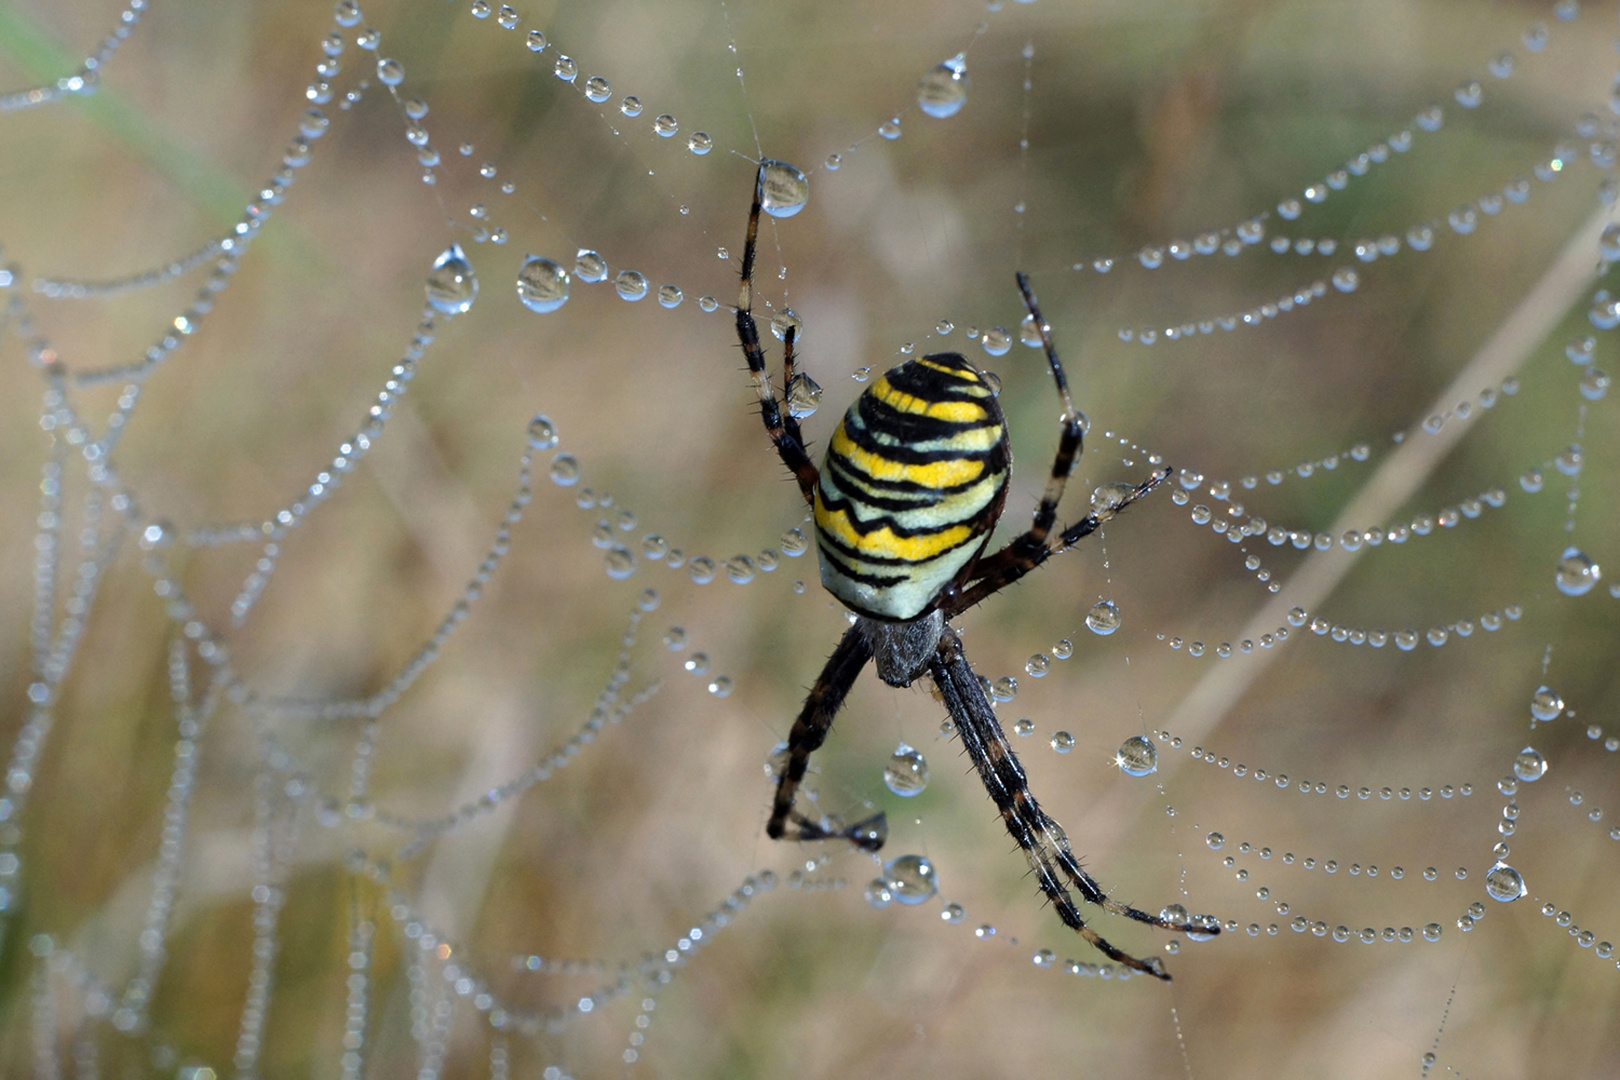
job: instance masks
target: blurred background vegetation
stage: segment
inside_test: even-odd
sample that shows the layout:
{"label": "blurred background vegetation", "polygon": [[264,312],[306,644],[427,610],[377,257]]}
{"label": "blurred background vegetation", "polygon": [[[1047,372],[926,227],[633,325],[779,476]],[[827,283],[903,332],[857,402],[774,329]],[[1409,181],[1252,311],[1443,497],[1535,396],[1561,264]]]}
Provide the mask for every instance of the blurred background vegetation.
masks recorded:
{"label": "blurred background vegetation", "polygon": [[[531,954],[602,961],[612,970],[668,948],[763,867],[781,881],[697,952],[661,994],[633,1069],[622,1062],[641,990],[555,1032],[507,1040],[512,1074],[665,1076],[1608,1076],[1618,1071],[1620,972],[1538,911],[1546,902],[1613,941],[1619,935],[1616,756],[1584,730],[1619,731],[1615,616],[1607,583],[1580,599],[1552,588],[1554,561],[1567,542],[1613,562],[1618,459],[1610,399],[1591,404],[1579,435],[1577,376],[1563,343],[1589,331],[1589,286],[1531,292],[1600,203],[1589,144],[1612,140],[1613,6],[1586,5],[1572,23],[1543,3],[675,2],[519,6],[515,32],[460,2],[363,4],[365,22],[346,32],[344,90],[373,59],[351,43],[364,26],[403,65],[443,164],[425,186],[403,116],[374,80],[353,110],[329,106],[330,128],[201,329],[150,379],[115,461],[150,520],[256,522],[300,493],[357,426],[418,321],[432,259],[454,240],[464,245],[482,283],[472,310],[443,321],[378,446],[284,546],[272,583],[245,625],[229,627],[229,607],[259,550],[178,546],[162,553],[254,692],[338,700],[385,685],[459,597],[494,536],[537,410],[610,508],[540,479],[510,553],[440,660],[383,719],[362,820],[324,824],[321,795],[291,803],[300,826],[287,879],[260,1072],[266,1076],[336,1075],[353,919],[376,921],[364,1069],[385,1076],[419,1068],[413,1014],[440,995],[442,956],[425,962],[426,998],[407,976],[421,953],[391,916],[388,888],[345,865],[351,851],[392,862],[391,881],[504,1003],[523,1011],[570,1006],[603,974],[530,973],[513,964]],[[772,845],[762,834],[769,792],[763,766],[844,624],[811,558],[785,559],[743,587],[640,560],[634,576],[611,581],[591,537],[624,509],[645,534],[717,561],[776,547],[803,509],[762,435],[725,304],[731,302],[755,159],[762,152],[810,171],[811,201],[798,217],[765,223],[759,287],[804,319],[803,364],[826,387],[808,432],[819,444],[861,385],[850,377],[898,362],[906,344],[981,354],[965,327],[1018,326],[1014,270],[1031,273],[1092,437],[1064,506],[1106,481],[1142,476],[1106,430],[1212,480],[1289,469],[1365,442],[1373,458],[1273,488],[1237,492],[1248,514],[1323,533],[1503,322],[1538,312],[1557,326],[1529,353],[1520,388],[1432,463],[1411,499],[1358,526],[1395,525],[1500,486],[1507,503],[1404,546],[1385,545],[1362,558],[1320,607],[1333,623],[1423,630],[1523,604],[1525,616],[1497,632],[1400,653],[1299,634],[1262,669],[1255,658],[1216,659],[1269,598],[1226,539],[1191,525],[1165,491],[962,622],[975,668],[1015,677],[1032,786],[1096,876],[1143,907],[1179,902],[1241,928],[1166,956],[1172,986],[1066,974],[1061,961],[1099,959],[1045,908],[958,748],[939,734],[939,706],[864,678],[816,765],[820,807],[858,815],[875,805],[890,816],[888,855],[926,854],[939,872],[940,898],[872,910],[865,856]],[[105,1075],[165,1075],[202,1066],[229,1072],[248,990],[255,783],[265,746],[239,710],[226,706],[205,733],[167,962],[147,1028],[128,1035],[89,1015],[68,955],[110,987],[134,974],[176,740],[167,655],[173,633],[131,536],[104,583],[34,779],[17,846],[21,880],[0,951],[0,1073],[50,1069],[38,1045],[56,1045],[64,1075],[91,1046]],[[114,298],[73,303],[39,298],[26,287],[35,276],[121,277],[221,236],[279,166],[331,25],[331,4],[155,4],[104,73],[97,95],[0,117],[0,237],[15,291],[70,370],[135,361],[193,296],[197,277]],[[9,740],[25,721],[43,391],[16,332],[0,346],[0,731]],[[1266,246],[1144,270],[1134,254],[1269,210],[1442,102],[1446,126],[1272,233],[1338,240],[1335,257],[1272,255]],[[503,783],[561,743],[586,719],[617,654],[640,589],[658,589],[632,654],[630,689],[662,687],[563,771],[416,854],[375,815],[433,818]],[[69,73],[118,15],[115,3],[0,3],[0,72],[8,88]],[[1024,527],[1054,448],[1056,407],[1038,352],[984,359],[1002,378],[1018,464],[1003,533]],[[526,252],[571,263],[575,248],[679,286],[686,300],[673,311],[577,281],[561,310],[537,316],[513,302],[511,283]],[[1508,839],[1530,894],[1517,904],[1488,900],[1482,884],[1504,807],[1495,783],[1527,740],[1551,762]],[[1119,329],[1182,324],[1254,307],[1355,264],[1354,290],[1252,328],[1150,346],[1120,340]],[[311,792],[346,793],[359,723],[277,722]],[[1564,175],[1458,237],[1445,216],[1572,148]],[[482,1075],[490,1066],[491,1029],[465,997],[454,999],[445,1075]],[[963,50],[973,89],[959,115],[923,117],[913,105],[918,77]],[[1549,467],[1547,490],[1526,495],[1515,479],[1574,440],[1586,453],[1573,539],[1565,532],[1567,483]],[[1293,932],[1295,915],[1330,927],[1443,926],[1437,944],[1345,943]],[[933,767],[924,795],[901,801],[884,788],[881,768],[899,741],[923,749]],[[1436,248],[1361,265],[1348,252],[1361,239],[1438,221]],[[1111,758],[1125,737],[1187,723],[1140,781]],[[1326,783],[1331,794],[1305,796],[1196,762],[1194,741],[1231,763]],[[1528,703],[1549,682],[1577,714],[1526,734]],[[1099,920],[1116,943],[1141,954],[1168,947],[1160,933]],[[1303,556],[1251,540],[1245,548],[1287,582]],[[1125,627],[1106,639],[1084,628],[1085,611],[1112,599]],[[1380,789],[1472,784],[1473,795],[1380,800]],[[1075,655],[1033,680],[1024,663],[1071,638]],[[1196,696],[1247,664],[1231,709]],[[845,888],[789,889],[805,858]],[[118,386],[76,394],[83,416],[113,409]],[[479,203],[506,243],[474,242]],[[84,488],[82,462],[67,465],[70,516]],[[1454,90],[1479,79],[1485,102],[1457,107]],[[614,89],[605,105],[580,92],[599,73]],[[579,64],[578,84],[552,76],[558,53]],[[1456,925],[1472,902],[1489,906],[1469,933]],[[1600,334],[1596,365],[1613,371],[1614,342]],[[1487,74],[1494,56],[1515,57],[1510,79]],[[1164,639],[1208,642],[1196,661]],[[552,45],[537,56],[522,38],[538,28]],[[713,138],[704,156],[685,149],[691,131]],[[614,106],[626,93],[644,104],[633,120]],[[943,901],[965,908],[959,925],[937,917]],[[659,641],[672,625],[689,643],[680,652]],[[899,140],[879,138],[881,122],[899,116]]]}

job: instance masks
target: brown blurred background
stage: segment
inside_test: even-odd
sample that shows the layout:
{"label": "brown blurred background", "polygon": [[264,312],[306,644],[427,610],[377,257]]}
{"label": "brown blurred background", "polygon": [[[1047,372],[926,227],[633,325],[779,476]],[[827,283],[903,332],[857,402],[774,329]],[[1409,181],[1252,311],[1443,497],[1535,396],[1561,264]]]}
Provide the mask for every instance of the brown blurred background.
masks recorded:
{"label": "brown blurred background", "polygon": [[[364,465],[288,539],[266,595],[240,629],[227,611],[258,548],[170,549],[166,560],[258,694],[352,699],[387,685],[460,596],[505,512],[531,415],[549,414],[585,476],[566,490],[540,478],[509,555],[436,665],[380,721],[372,790],[376,812],[432,819],[516,776],[577,730],[609,676],[640,589],[662,596],[640,625],[627,691],[663,686],[552,778],[392,867],[392,883],[511,1008],[542,1013],[592,992],[604,977],[515,971],[529,954],[632,964],[671,947],[754,871],[779,876],[662,990],[633,1070],[622,1062],[641,989],[549,1034],[507,1041],[512,1075],[791,1076],[1386,1076],[1445,1070],[1468,1076],[1613,1076],[1620,971],[1538,910],[1548,902],[1605,941],[1620,937],[1620,815],[1615,608],[1607,581],[1580,599],[1557,594],[1551,567],[1567,542],[1614,562],[1613,398],[1582,406],[1563,342],[1590,331],[1581,276],[1532,292],[1600,204],[1589,144],[1613,140],[1614,7],[1588,4],[1567,24],[1544,3],[1007,3],[610,3],[520,7],[516,31],[441,0],[366,5],[334,83],[340,95],[374,59],[351,42],[368,25],[400,63],[443,162],[427,187],[400,113],[377,81],[326,133],[200,331],[150,379],[115,460],[144,514],[188,528],[262,517],[298,496],[356,427],[416,328],[427,267],[452,240],[464,244],[482,287],[469,314],[440,322],[417,376]],[[1096,483],[1144,475],[1149,462],[1103,437],[1115,430],[1174,465],[1232,481],[1369,444],[1372,459],[1233,496],[1275,525],[1327,532],[1411,431],[1504,321],[1541,315],[1553,329],[1513,362],[1523,389],[1476,419],[1456,448],[1406,468],[1418,492],[1357,527],[1398,524],[1500,486],[1508,501],[1449,531],[1365,554],[1318,610],[1343,626],[1430,629],[1519,603],[1523,619],[1409,653],[1296,634],[1272,661],[1214,658],[1270,599],[1234,550],[1161,493],[962,624],[976,669],[1020,682],[1001,716],[1035,723],[1018,745],[1036,792],[1101,882],[1143,908],[1175,902],[1237,922],[1238,931],[1164,956],[1174,984],[1073,977],[1063,961],[1099,962],[1044,905],[930,696],[862,679],[816,766],[823,810],[890,814],[888,856],[927,854],[942,884],[938,900],[874,912],[861,895],[879,867],[852,852],[786,849],[765,839],[766,763],[845,622],[806,555],[739,587],[722,570],[706,585],[639,555],[645,534],[717,561],[774,547],[803,511],[761,431],[726,308],[734,293],[753,164],[760,151],[811,172],[808,208],[762,229],[760,296],[803,317],[802,360],[826,390],[807,433],[820,444],[860,386],[851,373],[898,363],[904,345],[984,354],[963,329],[1018,325],[1014,270],[1031,273],[1092,434],[1063,506],[1072,520]],[[104,584],[21,820],[21,897],[0,951],[0,1073],[38,1069],[37,1036],[52,1031],[65,1073],[89,1039],[107,1076],[231,1069],[250,964],[253,798],[263,748],[240,710],[224,708],[204,734],[181,882],[147,1032],[129,1036],[85,1015],[62,954],[117,987],[132,974],[173,760],[167,622],[131,536]],[[206,270],[154,290],[71,304],[33,295],[33,277],[115,278],[174,259],[229,229],[295,135],[331,5],[156,4],[109,65],[96,97],[0,117],[0,238],[29,312],[71,370],[136,360],[190,300]],[[345,868],[351,850],[391,861],[408,840],[374,819],[323,825],[316,795],[300,801],[260,1073],[338,1075],[353,913],[378,922],[365,1051],[371,1076],[418,1069],[406,943],[384,887]],[[0,362],[0,589],[6,744],[25,721],[42,384],[13,333]],[[1214,254],[1143,270],[1136,250],[1236,226],[1403,129],[1414,147],[1269,234],[1336,238],[1337,255]],[[8,88],[55,79],[108,32],[115,5],[0,5],[0,71]],[[1054,449],[1056,405],[1039,353],[1017,345],[996,360],[1019,463],[1002,535],[1024,527]],[[673,311],[577,280],[563,309],[539,316],[514,303],[512,282],[526,252],[569,262],[581,246],[685,294]],[[1353,264],[1361,285],[1254,328],[1144,346],[1117,334],[1242,312]],[[359,723],[276,722],[309,790],[344,797]],[[1511,857],[1530,894],[1506,905],[1484,895],[1504,803],[1495,786],[1527,741],[1548,758],[1548,776],[1521,789]],[[1530,173],[1565,143],[1565,174],[1460,237],[1443,224],[1450,210]],[[915,109],[917,78],[964,48],[973,89],[959,115],[935,121]],[[1516,478],[1578,438],[1586,457],[1572,539],[1565,532],[1567,478],[1529,496]],[[490,1026],[457,996],[444,1074],[489,1071]],[[1297,915],[1354,930],[1442,925],[1438,943],[1343,943],[1288,928]],[[929,757],[931,785],[909,802],[884,789],[882,766],[902,739]],[[1350,245],[1435,221],[1435,250],[1357,264]],[[1170,727],[1156,776],[1132,781],[1111,764],[1124,738]],[[591,537],[599,519],[639,556],[633,577],[611,581]],[[1133,952],[1159,955],[1169,936],[1100,917],[1102,933]],[[1528,701],[1544,682],[1577,714],[1528,733]],[[1305,557],[1253,538],[1244,547],[1288,583]],[[45,1015],[30,941],[44,933],[58,953]],[[1099,598],[1120,604],[1124,628],[1104,639],[1083,626]],[[1067,637],[1076,653],[1036,680],[1023,664]],[[82,414],[100,424],[119,390],[76,391]],[[66,537],[76,536],[84,467],[72,461]],[[826,855],[811,877],[845,888],[789,889],[793,870]],[[509,239],[475,243],[475,202]],[[1445,128],[1417,133],[1411,118],[1440,101]],[[573,87],[550,74],[559,51],[579,62]],[[1472,77],[1485,102],[1464,111],[1452,92]],[[613,84],[601,106],[580,93],[591,74]],[[1613,371],[1614,342],[1599,334],[1596,366]],[[1487,915],[1465,935],[1456,920],[1478,901]],[[1521,42],[1535,23],[1549,27],[1544,52]],[[1504,51],[1517,62],[1505,81],[1486,69]],[[1110,275],[1071,268],[1115,256]]]}

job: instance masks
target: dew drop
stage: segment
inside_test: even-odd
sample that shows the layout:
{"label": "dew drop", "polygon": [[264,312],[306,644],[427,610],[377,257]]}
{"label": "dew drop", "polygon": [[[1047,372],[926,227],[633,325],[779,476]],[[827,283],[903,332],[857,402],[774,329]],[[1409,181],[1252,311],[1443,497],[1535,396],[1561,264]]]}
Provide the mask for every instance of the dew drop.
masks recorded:
{"label": "dew drop", "polygon": [[1512,767],[1514,775],[1521,781],[1532,782],[1544,776],[1548,768],[1547,762],[1539,752],[1527,746],[1516,755]]}
{"label": "dew drop", "polygon": [[600,254],[590,249],[579,249],[576,254],[574,273],[582,282],[592,283],[604,281],[607,275],[607,264]]}
{"label": "dew drop", "polygon": [[823,388],[808,375],[802,372],[795,372],[788,387],[787,402],[789,413],[796,419],[804,419],[812,415],[817,411]]}
{"label": "dew drop", "polygon": [[631,95],[623,98],[620,104],[620,112],[627,117],[633,118],[639,116],[643,110],[643,105],[638,97]]}
{"label": "dew drop", "polygon": [[555,426],[551,419],[544,414],[537,414],[529,423],[527,431],[530,449],[539,450],[546,450],[554,448],[559,441]]}
{"label": "dew drop", "polygon": [[612,90],[608,80],[600,76],[590,76],[585,85],[585,97],[594,103],[603,103],[612,95]]}
{"label": "dew drop", "polygon": [[882,138],[892,141],[901,138],[902,131],[899,118],[895,117],[881,123],[878,128],[878,133]]}
{"label": "dew drop", "polygon": [[1557,563],[1555,569],[1555,582],[1559,591],[1570,596],[1579,596],[1589,592],[1601,577],[1601,568],[1576,547],[1567,547]]}
{"label": "dew drop", "polygon": [[674,136],[678,131],[678,122],[674,116],[666,113],[654,118],[654,132],[661,137],[668,138]]}
{"label": "dew drop", "polygon": [[985,331],[982,338],[982,346],[985,352],[992,356],[1000,356],[1006,354],[1011,346],[1011,336],[1005,328],[997,326]]}
{"label": "dew drop", "polygon": [[559,55],[553,66],[554,75],[561,81],[572,83],[577,77],[578,71],[578,65],[573,59],[565,55]]}
{"label": "dew drop", "polygon": [[1533,694],[1529,710],[1536,720],[1545,722],[1554,720],[1563,712],[1565,704],[1560,695],[1549,687],[1542,684]]}
{"label": "dew drop", "polygon": [[926,788],[928,781],[928,767],[924,754],[902,741],[889,759],[884,770],[884,781],[889,790],[898,796],[911,797],[919,794]]}
{"label": "dew drop", "polygon": [[1597,401],[1605,398],[1611,383],[1610,375],[1593,367],[1583,372],[1578,383],[1578,390],[1582,397],[1590,401]]}
{"label": "dew drop", "polygon": [[458,242],[454,243],[435,259],[426,282],[426,301],[436,310],[449,315],[463,314],[470,309],[477,294],[478,284],[475,273]]}
{"label": "dew drop", "polygon": [[1355,269],[1348,266],[1337,268],[1333,273],[1331,280],[1334,287],[1340,292],[1347,293],[1354,291],[1359,286],[1359,276]]}
{"label": "dew drop", "polygon": [[792,164],[780,161],[768,160],[763,163],[762,192],[762,209],[775,218],[785,218],[795,216],[806,205],[809,195],[808,179],[802,171]]}
{"label": "dew drop", "polygon": [[772,316],[770,326],[773,335],[777,340],[785,341],[789,328],[794,332],[796,342],[803,339],[804,333],[804,322],[791,308],[785,307]]}
{"label": "dew drop", "polygon": [[1100,636],[1108,636],[1117,631],[1122,623],[1122,616],[1116,604],[1112,601],[1097,602],[1089,611],[1086,617],[1086,625],[1094,633]]}
{"label": "dew drop", "polygon": [[1101,485],[1094,489],[1090,502],[1092,512],[1100,517],[1117,512],[1135,493],[1135,486],[1121,482],[1113,482]]}
{"label": "dew drop", "polygon": [[677,285],[667,284],[660,287],[657,294],[659,305],[667,309],[672,309],[678,306],[683,302],[684,296],[683,292]]}
{"label": "dew drop", "polygon": [[621,544],[615,544],[607,549],[605,555],[605,563],[608,576],[617,580],[628,578],[634,574],[636,567],[635,557],[628,547]]}
{"label": "dew drop", "polygon": [[704,132],[699,131],[694,133],[689,137],[687,145],[690,152],[695,155],[700,156],[708,154],[713,146],[713,141],[711,136]]}
{"label": "dew drop", "polygon": [[1050,743],[1054,751],[1061,754],[1069,753],[1075,745],[1074,737],[1068,731],[1057,731],[1051,736]]}
{"label": "dew drop", "polygon": [[1501,902],[1509,902],[1519,899],[1527,893],[1527,889],[1520,873],[1505,863],[1498,861],[1486,872],[1485,883],[1487,893],[1491,898]]}
{"label": "dew drop", "polygon": [[937,118],[947,118],[958,113],[966,102],[970,86],[963,55],[958,55],[939,64],[924,75],[920,81],[918,96],[919,106],[926,115]]}
{"label": "dew drop", "polygon": [[[1115,761],[1121,771],[1132,777],[1140,777],[1154,773],[1157,768],[1157,751],[1151,740],[1141,735],[1135,735],[1124,741],[1116,752]],[[1212,847],[1220,846],[1214,841],[1220,834],[1212,832],[1209,839]]]}
{"label": "dew drop", "polygon": [[938,889],[935,871],[928,858],[918,855],[903,855],[884,863],[884,881],[888,886],[895,901],[908,906],[920,904],[937,895]]}
{"label": "dew drop", "polygon": [[561,453],[555,456],[549,468],[548,474],[552,481],[560,486],[571,486],[577,483],[581,475],[581,468],[579,462],[571,453]]}
{"label": "dew drop", "polygon": [[631,270],[623,270],[615,278],[615,287],[618,294],[622,299],[632,302],[638,301],[647,295],[649,286],[645,277],[638,272]]}
{"label": "dew drop", "polygon": [[552,260],[531,255],[526,258],[517,277],[516,286],[519,299],[529,310],[539,313],[549,313],[558,310],[568,300],[571,282],[570,272]]}

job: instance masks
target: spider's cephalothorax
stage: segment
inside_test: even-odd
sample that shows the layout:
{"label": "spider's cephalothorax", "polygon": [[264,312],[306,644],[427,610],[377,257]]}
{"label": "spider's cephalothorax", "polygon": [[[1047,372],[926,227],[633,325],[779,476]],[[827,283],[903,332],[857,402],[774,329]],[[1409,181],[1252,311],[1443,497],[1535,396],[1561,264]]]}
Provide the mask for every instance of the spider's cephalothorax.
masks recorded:
{"label": "spider's cephalothorax", "polygon": [[[1048,558],[1079,541],[1171,475],[1166,466],[1138,485],[1108,497],[1101,488],[1087,516],[1053,535],[1058,503],[1082,445],[1082,419],[1073,406],[1063,369],[1026,277],[1017,274],[1018,288],[1041,339],[1063,406],[1059,447],[1031,528],[989,556],[983,550],[1003,508],[1011,463],[1006,427],[990,377],[956,353],[933,354],[892,367],[860,396],[837,426],[820,471],[808,456],[797,421],[771,385],[752,312],[752,281],[767,162],[760,163],[744,249],[736,322],[768,434],[813,511],[824,586],[857,616],[817,678],[789,734],[787,762],[779,775],[767,832],[773,839],[812,840],[842,838],[867,851],[879,850],[887,835],[882,813],[850,826],[829,817],[814,821],[794,808],[797,789],[856,677],[870,659],[888,684],[906,687],[925,674],[932,678],[977,772],[1062,920],[1111,959],[1166,980],[1170,978],[1156,958],[1140,960],[1109,943],[1083,920],[1069,889],[1113,914],[1172,930],[1218,933],[1215,919],[1156,916],[1110,898],[1077,861],[1060,826],[1042,811],[948,620],[1021,578]],[[784,334],[782,392],[793,385],[795,332]]]}

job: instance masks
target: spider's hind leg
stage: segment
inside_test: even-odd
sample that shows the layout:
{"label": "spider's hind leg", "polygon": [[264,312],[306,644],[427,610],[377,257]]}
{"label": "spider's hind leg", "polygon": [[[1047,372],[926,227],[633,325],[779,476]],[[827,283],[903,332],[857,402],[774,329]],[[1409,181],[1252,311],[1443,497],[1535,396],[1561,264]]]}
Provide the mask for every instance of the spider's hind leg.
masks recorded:
{"label": "spider's hind leg", "polygon": [[821,747],[853,683],[872,655],[867,639],[854,627],[847,631],[820,674],[791,729],[787,747],[788,759],[778,779],[771,815],[765,830],[773,840],[815,841],[842,837],[863,851],[879,851],[887,837],[886,818],[882,812],[849,826],[829,827],[795,810],[795,796],[807,769],[811,755]]}
{"label": "spider's hind leg", "polygon": [[[1175,931],[1195,929],[1115,901],[1077,864],[1062,828],[1040,808],[1028,786],[1027,779],[976,678],[962,654],[959,639],[948,629],[930,668],[966,750],[991,797],[1004,819],[1009,832],[1024,851],[1040,888],[1066,924],[1112,960],[1169,982],[1170,977],[1156,956],[1143,960],[1116,948],[1086,923],[1068,890],[1065,879],[1076,887],[1084,900],[1117,915]],[[1220,928],[1199,924],[1197,928],[1213,934]]]}

